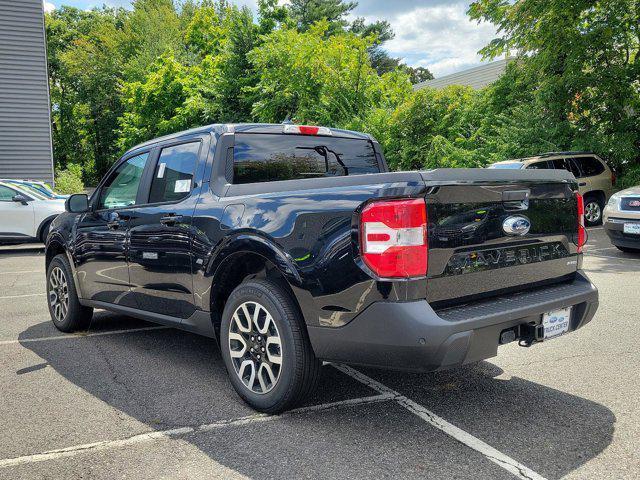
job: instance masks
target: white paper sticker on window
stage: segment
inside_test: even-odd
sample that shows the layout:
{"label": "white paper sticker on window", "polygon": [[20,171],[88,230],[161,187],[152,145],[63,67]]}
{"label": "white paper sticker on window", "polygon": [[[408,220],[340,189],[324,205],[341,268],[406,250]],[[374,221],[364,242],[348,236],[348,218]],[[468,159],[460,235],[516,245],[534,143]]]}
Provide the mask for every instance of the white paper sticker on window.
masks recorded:
{"label": "white paper sticker on window", "polygon": [[165,170],[166,168],[166,163],[160,163],[158,167],[157,179],[158,178],[160,179],[164,177]]}
{"label": "white paper sticker on window", "polygon": [[174,193],[187,193],[190,191],[191,181],[190,179],[187,179],[183,180],[176,180],[174,188]]}

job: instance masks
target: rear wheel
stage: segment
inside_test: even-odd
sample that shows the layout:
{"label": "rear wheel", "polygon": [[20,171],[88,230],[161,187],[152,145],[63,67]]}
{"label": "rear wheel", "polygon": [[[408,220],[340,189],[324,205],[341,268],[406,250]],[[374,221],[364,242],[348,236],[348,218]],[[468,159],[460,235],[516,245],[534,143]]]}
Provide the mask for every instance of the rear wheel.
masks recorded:
{"label": "rear wheel", "polygon": [[253,280],[241,284],[231,294],[224,308],[220,331],[221,351],[232,385],[243,400],[255,409],[267,413],[278,413],[291,408],[300,402],[315,388],[321,365],[313,353],[300,312],[292,298],[275,282],[264,280]]}
{"label": "rear wheel", "polygon": [[49,265],[47,272],[47,296],[49,311],[53,322],[56,328],[64,332],[73,332],[79,330],[87,330],[93,313],[93,308],[82,306],[79,302],[73,279],[70,265],[66,255],[60,254],[53,258]]}
{"label": "rear wheel", "polygon": [[586,197],[585,200],[584,214],[586,226],[594,226],[598,225],[602,223],[602,219],[603,205],[601,200],[595,196],[591,195]]}

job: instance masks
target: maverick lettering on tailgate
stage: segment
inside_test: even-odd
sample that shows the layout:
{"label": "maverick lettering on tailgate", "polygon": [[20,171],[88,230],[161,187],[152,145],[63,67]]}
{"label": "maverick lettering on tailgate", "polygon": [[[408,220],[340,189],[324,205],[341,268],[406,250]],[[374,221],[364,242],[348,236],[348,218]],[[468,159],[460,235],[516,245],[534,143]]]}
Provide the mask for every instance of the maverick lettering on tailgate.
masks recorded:
{"label": "maverick lettering on tailgate", "polygon": [[457,275],[524,264],[527,264],[562,258],[570,256],[569,252],[563,244],[559,242],[554,242],[537,245],[533,245],[499,248],[457,253],[452,256],[448,263],[443,276]]}

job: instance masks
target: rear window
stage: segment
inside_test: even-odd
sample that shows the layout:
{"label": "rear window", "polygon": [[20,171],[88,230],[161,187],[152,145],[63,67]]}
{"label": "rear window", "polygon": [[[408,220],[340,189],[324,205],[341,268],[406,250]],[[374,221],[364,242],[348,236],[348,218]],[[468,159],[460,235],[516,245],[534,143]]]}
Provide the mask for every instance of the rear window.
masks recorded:
{"label": "rear window", "polygon": [[603,164],[597,159],[593,157],[578,157],[573,159],[573,160],[579,164],[584,176],[595,176],[600,174],[604,172],[605,168]]}
{"label": "rear window", "polygon": [[366,174],[381,172],[372,142],[365,140],[318,136],[264,134],[236,134],[233,155],[233,184],[240,184],[312,178]]}

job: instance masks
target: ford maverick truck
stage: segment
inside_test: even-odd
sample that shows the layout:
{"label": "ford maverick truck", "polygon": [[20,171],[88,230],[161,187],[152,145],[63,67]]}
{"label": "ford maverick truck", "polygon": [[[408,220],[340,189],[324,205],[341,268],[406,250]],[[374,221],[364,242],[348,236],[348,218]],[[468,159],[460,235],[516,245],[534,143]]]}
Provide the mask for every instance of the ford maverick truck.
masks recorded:
{"label": "ford maverick truck", "polygon": [[496,356],[499,345],[515,342],[527,347],[575,331],[591,320],[598,306],[598,293],[581,268],[585,237],[583,201],[572,173],[562,170],[439,169],[426,171],[389,172],[379,144],[367,134],[313,126],[244,124],[207,126],[152,140],[132,148],[116,163],[91,196],[75,195],[66,200],[66,211],[52,223],[46,244],[47,300],[54,325],[63,332],[87,329],[94,309],[104,309],[216,338],[233,387],[256,410],[275,413],[299,403],[315,386],[323,361],[424,372],[450,368]]}

